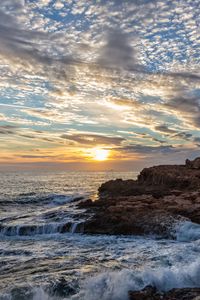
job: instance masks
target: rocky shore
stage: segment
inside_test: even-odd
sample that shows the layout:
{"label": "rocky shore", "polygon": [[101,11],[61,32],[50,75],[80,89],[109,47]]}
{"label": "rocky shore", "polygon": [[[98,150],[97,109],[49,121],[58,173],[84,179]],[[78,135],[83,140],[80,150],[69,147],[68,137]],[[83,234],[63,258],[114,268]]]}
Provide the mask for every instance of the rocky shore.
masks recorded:
{"label": "rocky shore", "polygon": [[[162,238],[177,238],[176,233],[176,229],[179,225],[193,222],[196,227],[200,222],[200,157],[193,161],[186,160],[185,165],[161,165],[143,169],[136,180],[126,180],[118,179],[109,181],[101,185],[99,189],[99,199],[96,201],[88,200],[79,204],[80,207],[84,208],[93,215],[84,225],[84,233],[103,234],[145,235],[149,234],[158,236]],[[195,300],[200,299],[200,288],[181,288],[173,289],[167,292],[161,292],[152,286],[148,286],[140,291],[129,291],[129,300],[174,300],[178,299],[187,300]]]}
{"label": "rocky shore", "polygon": [[85,208],[94,215],[84,225],[84,232],[95,234],[131,234],[140,235],[151,234],[160,236],[166,238],[174,238],[175,231],[174,230],[179,222],[190,221],[200,224],[200,157],[192,161],[186,160],[185,165],[161,165],[143,169],[136,180],[126,180],[118,179],[109,181],[101,185],[99,189],[99,199],[96,201],[88,200],[79,204],[80,208]]}

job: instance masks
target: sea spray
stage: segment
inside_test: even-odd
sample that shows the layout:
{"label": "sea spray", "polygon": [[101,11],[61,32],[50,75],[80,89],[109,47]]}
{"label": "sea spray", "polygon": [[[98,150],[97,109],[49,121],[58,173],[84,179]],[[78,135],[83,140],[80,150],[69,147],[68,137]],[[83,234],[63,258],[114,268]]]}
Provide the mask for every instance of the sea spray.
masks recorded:
{"label": "sea spray", "polygon": [[192,222],[190,221],[183,221],[185,222],[178,223],[176,226],[174,235],[177,241],[184,242],[188,242],[198,240],[200,239],[200,225]]}
{"label": "sea spray", "polygon": [[56,298],[54,298],[49,295],[41,288],[38,288],[34,290],[34,292],[32,300],[56,300]]}
{"label": "sea spray", "polygon": [[[48,292],[48,289],[43,289],[42,287],[34,288],[31,296],[25,300],[61,300],[59,299],[68,300],[92,300],[96,299],[107,300],[128,300],[128,291],[140,290],[149,285],[156,287],[157,290],[161,292],[165,292],[175,288],[191,288],[200,287],[200,260],[198,260],[192,264],[183,266],[179,268],[178,267],[151,269],[147,269],[143,271],[125,270],[114,272],[105,272],[89,278],[85,279],[79,292],[75,295],[69,296],[67,294],[61,298]],[[15,300],[11,295],[8,297],[0,298],[0,300]]]}
{"label": "sea spray", "polygon": [[124,270],[117,272],[109,272],[103,273],[91,278],[86,281],[80,294],[80,298],[76,299],[92,300],[96,299],[107,300],[128,300],[128,291],[133,290],[139,290],[143,289],[146,285],[151,285],[155,287],[160,291],[168,291],[174,288],[181,288],[190,287],[188,288],[200,287],[200,260],[198,260],[190,265],[185,265],[184,267],[160,268],[155,270],[147,269],[141,272],[128,270]]}
{"label": "sea spray", "polygon": [[[63,296],[58,299],[89,300],[104,300],[115,296],[125,300],[129,289],[140,289],[147,284],[151,283],[163,289],[179,286],[199,286],[198,265],[190,267],[190,263],[194,263],[200,252],[200,242],[198,234],[199,227],[195,225],[195,236],[193,224],[184,222],[177,224],[176,231],[173,236],[174,240],[157,238],[150,236],[137,237],[133,236],[110,236],[100,235],[60,234],[44,233],[55,231],[50,224],[58,225],[69,224],[60,231],[65,233],[70,231],[71,224],[80,221],[80,211],[76,208],[75,203],[68,202],[67,198],[60,196],[56,199],[57,195],[74,194],[91,191],[96,192],[100,182],[108,180],[108,173],[101,174],[93,172],[88,173],[60,175],[53,172],[48,179],[46,173],[39,177],[25,174],[11,175],[1,174],[3,181],[0,187],[1,213],[0,211],[1,230],[10,231],[20,235],[1,235],[0,252],[0,272],[1,276],[0,287],[0,300],[16,300],[16,297],[10,298],[12,287],[29,286],[34,293],[34,300],[42,299],[57,300],[54,294],[45,288],[62,276],[68,281],[77,280],[79,285],[74,296]],[[104,289],[95,290],[95,283]],[[134,174],[127,173],[125,178],[131,178]],[[121,178],[126,175],[118,173],[114,175]],[[35,234],[40,226],[42,234]],[[53,205],[54,201],[65,205]],[[27,232],[26,237],[20,234]],[[41,285],[40,290],[34,288]],[[106,285],[110,292],[106,293]],[[31,296],[24,299],[32,300]],[[33,225],[33,230],[27,227]],[[31,194],[21,195],[27,192]],[[186,235],[183,242],[183,234]],[[8,297],[2,297],[7,293]],[[183,276],[178,273],[184,272]]]}

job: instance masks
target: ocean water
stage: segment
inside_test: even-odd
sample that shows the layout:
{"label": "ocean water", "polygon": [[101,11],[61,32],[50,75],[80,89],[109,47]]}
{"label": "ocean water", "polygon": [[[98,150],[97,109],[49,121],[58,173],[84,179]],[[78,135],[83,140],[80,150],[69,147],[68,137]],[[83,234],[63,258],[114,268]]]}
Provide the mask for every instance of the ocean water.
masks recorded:
{"label": "ocean water", "polygon": [[174,229],[174,240],[165,240],[150,236],[145,237],[127,236],[86,235],[82,233],[85,219],[92,217],[83,210],[76,208],[76,204],[84,199],[91,198],[95,200],[97,196],[97,190],[101,183],[110,179],[121,178],[125,179],[135,178],[137,174],[133,172],[47,172],[43,173],[13,172],[11,173],[0,173],[0,300],[54,300],[65,299],[88,300],[128,300],[128,291],[141,289],[148,284],[152,284],[160,290],[168,290],[175,287],[200,287],[200,226],[187,221],[179,224]]}

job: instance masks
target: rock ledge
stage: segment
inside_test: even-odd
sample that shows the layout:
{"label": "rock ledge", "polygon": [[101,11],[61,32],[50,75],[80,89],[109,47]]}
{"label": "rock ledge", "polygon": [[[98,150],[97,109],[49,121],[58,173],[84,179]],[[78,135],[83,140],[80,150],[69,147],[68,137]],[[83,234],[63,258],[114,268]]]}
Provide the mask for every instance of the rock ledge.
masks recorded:
{"label": "rock ledge", "polygon": [[95,234],[132,234],[137,235],[154,234],[166,238],[175,238],[174,229],[180,222],[191,221],[200,224],[200,157],[192,161],[186,160],[186,165],[162,165],[143,169],[136,180],[126,180],[118,179],[109,181],[101,185],[99,189],[99,199],[95,202],[88,200],[79,204],[79,206],[86,209],[94,215],[84,225],[84,232]]}

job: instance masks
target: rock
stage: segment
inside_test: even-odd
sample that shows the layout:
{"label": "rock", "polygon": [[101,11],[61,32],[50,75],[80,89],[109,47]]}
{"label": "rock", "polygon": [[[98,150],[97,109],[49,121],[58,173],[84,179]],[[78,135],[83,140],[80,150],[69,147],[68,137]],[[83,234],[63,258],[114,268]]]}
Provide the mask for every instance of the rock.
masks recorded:
{"label": "rock", "polygon": [[[94,202],[90,200],[80,203],[79,207],[87,209],[93,216],[84,223],[84,233],[105,234],[132,234],[136,235],[155,234],[165,238],[173,238],[174,229],[178,223],[186,220],[198,223],[200,224],[200,169],[192,167],[188,168],[188,161],[185,165],[162,165],[143,169],[136,180],[126,180],[118,179],[109,181],[101,185],[99,189],[99,199]],[[200,158],[194,160],[196,166]]]}
{"label": "rock", "polygon": [[197,158],[192,161],[191,161],[188,159],[187,158],[185,164],[187,168],[196,169],[200,169],[200,157]]}
{"label": "rock", "polygon": [[49,290],[49,291],[52,296],[56,296],[60,298],[61,297],[71,296],[77,293],[78,286],[77,282],[69,282],[63,277],[62,276],[59,280],[53,283],[52,284]]}
{"label": "rock", "polygon": [[109,194],[114,196],[115,195],[127,195],[125,196],[134,195],[140,195],[142,192],[142,187],[140,186],[138,186],[137,182],[131,179],[129,180],[115,179],[117,180],[111,180],[105,183],[103,183],[99,189],[99,193],[100,193],[102,197],[105,196],[107,196]]}
{"label": "rock", "polygon": [[200,288],[187,288],[173,289],[168,292],[163,293],[159,292],[158,292],[156,288],[151,286],[146,286],[143,290],[139,291],[130,291],[129,294],[129,299],[132,300],[180,300],[199,300],[200,298]]}
{"label": "rock", "polygon": [[11,291],[11,299],[23,300],[32,299],[33,299],[33,291],[29,288],[31,287],[23,286],[17,286],[19,287],[14,287]]}
{"label": "rock", "polygon": [[[171,233],[178,222],[187,219],[180,215],[175,203],[173,207],[175,195],[163,202],[149,195],[143,195],[141,196],[135,196],[100,199],[97,201],[98,205],[93,209],[94,215],[90,220],[85,222],[84,227],[84,233],[93,233],[98,234],[102,233],[109,234],[132,234],[136,235],[155,234],[164,237],[173,238]],[[168,211],[169,202],[170,202],[172,207]]]}
{"label": "rock", "polygon": [[[160,198],[155,197],[151,195],[129,196],[121,196],[101,198],[93,204],[92,207],[90,202],[88,208],[93,214],[90,220],[86,221],[84,225],[84,232],[88,233],[123,234],[133,234],[137,235],[154,234],[167,238],[173,238],[173,230],[177,223],[181,221],[190,220],[193,222],[200,223],[200,198],[199,193],[189,192],[176,196],[176,193]],[[87,202],[84,207],[87,208]]]}
{"label": "rock", "polygon": [[129,294],[129,299],[132,300],[157,300],[162,299],[160,294],[158,294],[157,289],[154,287],[150,286],[146,286],[143,290],[139,291],[133,291],[135,292],[130,291]]}
{"label": "rock", "polygon": [[181,192],[195,190],[200,189],[200,158],[197,158],[193,161],[186,160],[186,165],[161,165],[143,169],[138,176],[137,180],[126,180],[118,179],[109,181],[101,185],[99,192],[101,197],[105,197],[108,195],[114,196],[118,195],[129,196],[133,196],[145,194],[149,194],[154,195],[157,199],[169,194],[172,194],[174,190],[178,190],[180,194]]}

